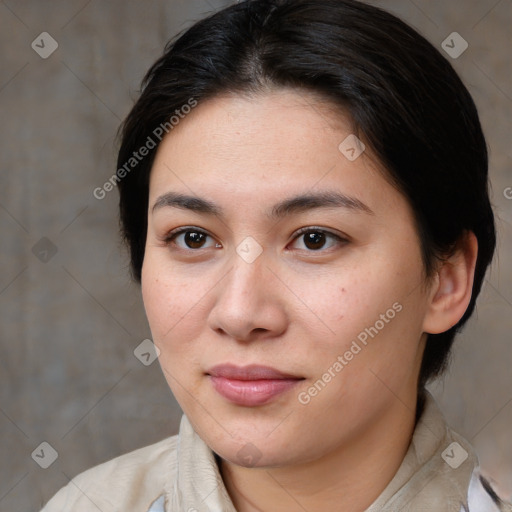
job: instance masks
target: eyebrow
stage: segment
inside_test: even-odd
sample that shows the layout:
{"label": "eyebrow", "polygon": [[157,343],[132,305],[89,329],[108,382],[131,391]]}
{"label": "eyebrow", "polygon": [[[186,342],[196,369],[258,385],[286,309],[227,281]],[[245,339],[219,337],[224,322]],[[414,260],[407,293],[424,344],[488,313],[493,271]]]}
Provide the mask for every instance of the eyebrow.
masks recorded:
{"label": "eyebrow", "polygon": [[[277,220],[287,216],[318,208],[342,208],[350,210],[357,213],[365,213],[371,215],[375,215],[373,211],[364,203],[358,199],[338,192],[330,191],[323,191],[325,192],[309,193],[297,195],[286,199],[274,205],[267,214],[270,219]],[[223,209],[211,201],[200,197],[173,192],[167,192],[157,198],[152,208],[152,212],[164,207],[173,207],[192,211],[204,214],[217,216],[223,219],[224,215]]]}

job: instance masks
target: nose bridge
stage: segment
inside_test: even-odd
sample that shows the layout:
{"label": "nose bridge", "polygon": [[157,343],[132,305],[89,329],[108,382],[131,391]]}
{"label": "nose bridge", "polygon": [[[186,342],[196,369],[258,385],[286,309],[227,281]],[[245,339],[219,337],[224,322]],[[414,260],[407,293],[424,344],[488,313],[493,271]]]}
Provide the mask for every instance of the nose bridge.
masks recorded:
{"label": "nose bridge", "polygon": [[232,268],[226,280],[223,292],[223,296],[229,300],[232,299],[236,302],[241,301],[247,306],[248,302],[255,304],[259,301],[258,297],[262,290],[262,285],[265,280],[264,271],[265,273],[266,258],[263,249],[257,256],[249,242],[242,241],[237,248],[232,260]]}
{"label": "nose bridge", "polygon": [[[240,340],[247,340],[255,329],[276,332],[281,330],[285,324],[285,314],[284,309],[274,295],[269,293],[269,284],[273,274],[267,268],[268,262],[263,251],[254,259],[245,258],[246,252],[241,255],[237,251],[233,255],[231,269],[219,285],[209,319],[210,327],[216,331],[220,330],[234,338]],[[238,248],[245,248],[242,243]]]}

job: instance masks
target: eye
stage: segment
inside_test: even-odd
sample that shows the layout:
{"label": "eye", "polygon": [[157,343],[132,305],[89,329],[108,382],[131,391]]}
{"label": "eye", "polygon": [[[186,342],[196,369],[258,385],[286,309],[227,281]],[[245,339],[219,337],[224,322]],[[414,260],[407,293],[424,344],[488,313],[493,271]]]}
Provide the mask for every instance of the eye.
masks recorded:
{"label": "eye", "polygon": [[[198,250],[208,248],[222,248],[221,244],[215,242],[211,236],[203,230],[190,226],[175,229],[167,234],[164,241],[166,245],[173,245],[184,250]],[[313,227],[308,227],[300,229],[295,235],[294,243],[302,238],[303,242],[303,248],[299,247],[300,250],[305,250],[309,252],[318,252],[322,249],[328,249],[334,246],[348,243],[347,239],[341,236],[321,228]],[[209,246],[204,243],[208,238],[212,238],[212,242]],[[332,244],[327,244],[330,238]]]}
{"label": "eye", "polygon": [[303,240],[303,244],[307,251],[312,252],[317,252],[321,249],[325,248],[326,242],[330,239],[335,241],[327,249],[337,245],[348,243],[347,239],[324,229],[315,227],[307,227],[299,230],[296,234],[297,235],[293,242],[301,239]]}
{"label": "eye", "polygon": [[[184,250],[191,249],[198,249],[209,248],[203,244],[207,238],[212,238],[207,233],[199,229],[192,227],[186,227],[182,228],[179,228],[168,233],[165,239],[166,245],[175,245]],[[210,245],[209,247],[221,247],[221,245],[216,242],[214,246]],[[182,243],[177,243],[181,236]]]}

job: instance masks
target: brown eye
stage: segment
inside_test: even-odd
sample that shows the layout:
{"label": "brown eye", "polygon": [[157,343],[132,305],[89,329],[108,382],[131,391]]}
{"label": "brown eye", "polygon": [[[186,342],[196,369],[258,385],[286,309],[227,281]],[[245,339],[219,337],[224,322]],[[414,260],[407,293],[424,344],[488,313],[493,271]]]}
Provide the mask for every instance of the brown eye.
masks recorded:
{"label": "brown eye", "polygon": [[310,232],[303,235],[304,241],[305,246],[309,249],[316,250],[321,248],[324,246],[326,238],[325,233],[317,232]]}
{"label": "brown eye", "polygon": [[[174,245],[181,249],[187,250],[188,249],[196,250],[211,247],[221,247],[219,243],[212,246],[205,246],[205,242],[208,238],[212,238],[208,234],[201,230],[189,228],[182,228],[172,232],[166,237],[165,242],[168,245]],[[181,240],[179,244],[177,240]]]}
{"label": "brown eye", "polygon": [[202,233],[198,232],[190,231],[184,232],[184,241],[186,245],[190,248],[200,248],[204,242],[206,235]]}
{"label": "brown eye", "polygon": [[[320,228],[308,227],[310,228],[302,228],[297,234],[296,238],[294,239],[294,243],[299,240],[303,240],[303,246],[298,248],[311,252],[323,252],[320,250],[325,248],[329,249],[337,245],[348,243],[348,240],[338,235]],[[330,239],[332,242],[328,243]]]}

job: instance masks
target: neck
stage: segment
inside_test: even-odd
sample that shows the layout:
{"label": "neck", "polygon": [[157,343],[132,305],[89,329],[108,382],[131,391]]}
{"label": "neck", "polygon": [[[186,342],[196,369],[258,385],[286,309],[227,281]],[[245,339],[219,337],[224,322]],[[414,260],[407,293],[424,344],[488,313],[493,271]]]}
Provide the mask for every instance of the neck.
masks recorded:
{"label": "neck", "polygon": [[407,451],[416,423],[416,399],[413,408],[407,407],[400,400],[394,400],[393,406],[386,409],[381,416],[350,440],[331,452],[315,460],[291,466],[260,468],[247,468],[235,465],[225,460],[220,460],[220,470],[227,489],[238,512],[304,512],[304,510],[334,510],[356,512],[363,512],[374,502],[390,482],[400,466]]}

